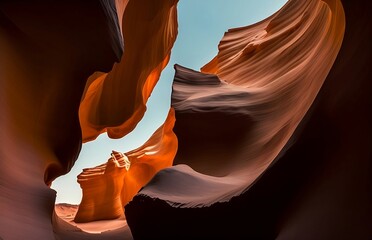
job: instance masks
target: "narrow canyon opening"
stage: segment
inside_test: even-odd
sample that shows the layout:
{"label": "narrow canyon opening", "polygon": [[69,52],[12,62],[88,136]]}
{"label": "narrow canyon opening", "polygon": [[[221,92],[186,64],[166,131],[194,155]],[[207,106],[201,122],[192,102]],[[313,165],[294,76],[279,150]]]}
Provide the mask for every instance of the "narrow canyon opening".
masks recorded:
{"label": "narrow canyon opening", "polygon": [[119,139],[110,139],[106,133],[99,135],[97,139],[83,144],[79,157],[74,166],[69,173],[54,180],[51,186],[57,193],[55,212],[62,219],[70,224],[79,228],[88,233],[99,233],[120,228],[127,225],[124,215],[111,220],[101,220],[83,223],[76,223],[74,219],[79,206],[82,200],[82,190],[77,181],[77,177],[85,169],[91,168],[106,163],[111,156],[112,150],[124,153],[136,149],[146,142],[151,136],[165,121],[169,110],[174,72],[174,65],[179,64],[197,70],[216,55],[218,51],[218,44],[227,29],[253,24],[271,15],[282,7],[287,1],[262,1],[254,3],[249,3],[243,0],[237,0],[235,5],[226,2],[213,0],[205,1],[191,0],[193,1],[180,1],[177,6],[178,14],[178,36],[174,45],[168,65],[164,69],[146,105],[147,109],[144,116],[134,130],[124,137]]}

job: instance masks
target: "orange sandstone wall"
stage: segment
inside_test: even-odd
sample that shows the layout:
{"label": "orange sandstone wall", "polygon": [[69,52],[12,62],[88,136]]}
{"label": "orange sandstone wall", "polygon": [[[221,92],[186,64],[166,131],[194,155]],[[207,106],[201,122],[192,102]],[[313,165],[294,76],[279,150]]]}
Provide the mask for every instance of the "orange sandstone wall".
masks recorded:
{"label": "orange sandstone wall", "polygon": [[136,149],[126,153],[113,152],[107,163],[93,168],[86,169],[78,176],[78,180],[83,192],[83,197],[75,218],[75,222],[87,222],[96,220],[111,219],[117,218],[123,215],[124,206],[131,200],[144,185],[148,183],[155,174],[162,169],[171,166],[177,150],[177,137],[172,131],[175,121],[174,109],[170,109],[169,114],[165,122],[149,139],[145,144]]}
{"label": "orange sandstone wall", "polygon": [[177,35],[177,15],[176,8],[177,0],[165,0],[159,1],[137,0],[135,1],[130,1],[124,6],[119,5],[118,8],[125,8],[123,16],[120,22],[122,23],[122,33],[124,41],[124,52],[120,61],[114,65],[111,71],[107,73],[98,72],[92,75],[88,80],[80,106],[79,115],[84,142],[93,140],[101,133],[106,132],[112,138],[121,138],[134,129],[146,110],[146,102],[158,80],[161,72],[168,62],[170,57],[170,52]]}

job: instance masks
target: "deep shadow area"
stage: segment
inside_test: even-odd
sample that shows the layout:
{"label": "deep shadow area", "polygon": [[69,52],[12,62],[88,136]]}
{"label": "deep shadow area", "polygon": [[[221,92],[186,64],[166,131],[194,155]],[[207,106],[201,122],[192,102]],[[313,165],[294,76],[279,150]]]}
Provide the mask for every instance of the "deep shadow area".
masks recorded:
{"label": "deep shadow area", "polygon": [[[249,130],[252,126],[253,122],[248,114],[229,112],[205,112],[201,114],[196,118],[194,113],[176,113],[176,122],[174,131],[178,138],[178,150],[175,158],[174,165],[184,163],[183,158],[188,162],[192,162],[196,171],[208,174],[217,175],[228,171],[229,166],[234,164],[233,160],[235,156],[234,153],[238,154],[244,146]],[[228,155],[232,157],[229,160],[222,157]],[[204,164],[207,162],[211,162],[211,164]],[[204,144],[208,141],[208,145]]]}

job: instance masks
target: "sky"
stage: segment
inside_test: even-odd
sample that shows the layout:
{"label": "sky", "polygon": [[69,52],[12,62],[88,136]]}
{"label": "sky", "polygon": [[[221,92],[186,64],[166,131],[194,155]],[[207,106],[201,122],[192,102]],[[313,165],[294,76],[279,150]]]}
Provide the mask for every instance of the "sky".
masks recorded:
{"label": "sky", "polygon": [[106,134],[102,134],[95,141],[84,143],[79,157],[71,171],[67,174],[58,178],[53,182],[51,187],[57,191],[56,203],[64,203],[79,204],[82,197],[82,192],[77,180],[77,175],[85,168],[93,167],[106,162],[110,156],[112,150],[126,152],[134,149],[142,145],[165,120],[170,107],[171,93],[171,88],[174,75],[174,64],[178,64],[196,70],[200,70],[200,68],[211,60],[218,53],[218,43],[222,39],[223,35],[228,29],[250,25],[262,20],[276,12],[285,4],[286,0],[179,0],[178,7],[178,36],[172,51],[170,60],[167,66],[163,71],[160,78],[149,99],[147,105],[147,110],[144,117],[133,131],[122,139],[109,139]]}

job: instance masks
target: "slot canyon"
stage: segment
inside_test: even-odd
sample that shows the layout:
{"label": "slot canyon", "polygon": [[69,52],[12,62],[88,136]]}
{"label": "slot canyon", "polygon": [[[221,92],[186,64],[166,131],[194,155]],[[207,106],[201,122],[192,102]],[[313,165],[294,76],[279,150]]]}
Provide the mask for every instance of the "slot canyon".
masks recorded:
{"label": "slot canyon", "polygon": [[[255,23],[227,28],[216,48],[217,52],[197,70],[171,59],[172,54],[183,55],[174,50],[184,30],[178,17],[178,7],[184,0],[93,0],[87,1],[5,0],[0,3],[0,239],[54,239],[58,240],[89,239],[301,239],[371,239],[372,191],[372,90],[371,57],[372,21],[369,15],[371,4],[368,0],[288,0],[274,13]],[[83,145],[96,141],[102,135],[119,140],[135,133],[148,110],[148,102],[169,65],[173,72],[164,121],[141,144],[127,151],[111,149],[103,163],[85,168],[75,177],[82,191],[82,199],[78,205],[56,204],[56,191],[51,187],[56,179],[69,173],[77,162]],[[224,12],[222,7],[218,14],[223,22]]]}

